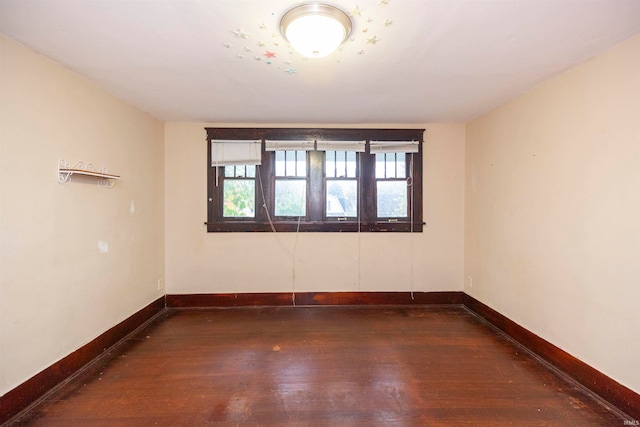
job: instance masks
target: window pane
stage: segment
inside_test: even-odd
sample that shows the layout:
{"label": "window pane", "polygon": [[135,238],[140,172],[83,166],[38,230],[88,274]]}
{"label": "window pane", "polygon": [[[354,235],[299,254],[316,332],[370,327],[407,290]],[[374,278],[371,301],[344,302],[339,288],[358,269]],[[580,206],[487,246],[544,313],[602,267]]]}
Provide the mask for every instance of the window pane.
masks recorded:
{"label": "window pane", "polygon": [[306,180],[276,180],[275,185],[275,216],[306,216]]}
{"label": "window pane", "polygon": [[302,150],[295,151],[289,150],[284,151],[275,151],[275,176],[288,177],[306,177],[307,175],[306,151]]}
{"label": "window pane", "polygon": [[224,177],[248,177],[255,178],[256,165],[232,165],[230,166],[224,166]]}
{"label": "window pane", "polygon": [[275,154],[275,175],[278,176],[285,176],[285,151],[276,151]]}
{"label": "window pane", "polygon": [[357,180],[328,180],[326,184],[327,191],[326,202],[326,217],[357,217],[358,210],[357,201]]}
{"label": "window pane", "polygon": [[377,153],[376,156],[376,167],[375,174],[376,178],[385,178],[385,154],[383,153]]}
{"label": "window pane", "polygon": [[225,179],[224,182],[223,194],[224,198],[223,217],[254,217],[255,213],[255,180],[247,180]]}
{"label": "window pane", "polygon": [[345,162],[346,152],[342,151],[336,151],[336,177],[346,177],[346,167]]}
{"label": "window pane", "polygon": [[406,154],[404,153],[397,153],[396,156],[396,165],[397,175],[396,173],[397,178],[405,178],[407,177],[406,172]]}
{"label": "window pane", "polygon": [[326,167],[325,176],[328,177],[335,177],[335,151],[328,151],[325,153],[326,163]]}
{"label": "window pane", "polygon": [[395,161],[395,153],[387,153],[385,154],[386,158],[386,178],[395,178],[396,176]]}
{"label": "window pane", "polygon": [[285,151],[286,155],[286,176],[292,177],[296,176],[296,151]]}
{"label": "window pane", "polygon": [[297,151],[297,171],[296,176],[301,177],[305,177],[307,176],[306,167],[306,152],[304,151]]}
{"label": "window pane", "polygon": [[350,151],[348,152],[347,153],[347,162],[346,166],[347,166],[346,176],[351,178],[355,178],[356,176],[356,152]]}
{"label": "window pane", "polygon": [[377,181],[377,216],[380,218],[386,218],[407,217],[407,185],[405,181]]}

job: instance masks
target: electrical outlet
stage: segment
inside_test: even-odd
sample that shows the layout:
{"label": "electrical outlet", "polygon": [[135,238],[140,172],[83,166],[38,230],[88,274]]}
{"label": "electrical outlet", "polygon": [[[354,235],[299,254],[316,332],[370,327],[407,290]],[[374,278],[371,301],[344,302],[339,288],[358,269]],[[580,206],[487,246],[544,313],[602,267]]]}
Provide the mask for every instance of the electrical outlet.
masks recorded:
{"label": "electrical outlet", "polygon": [[163,288],[163,283],[162,279],[158,279],[157,284],[157,290],[162,290]]}
{"label": "electrical outlet", "polygon": [[473,280],[471,276],[468,276],[467,279],[467,285],[469,288],[473,288]]}

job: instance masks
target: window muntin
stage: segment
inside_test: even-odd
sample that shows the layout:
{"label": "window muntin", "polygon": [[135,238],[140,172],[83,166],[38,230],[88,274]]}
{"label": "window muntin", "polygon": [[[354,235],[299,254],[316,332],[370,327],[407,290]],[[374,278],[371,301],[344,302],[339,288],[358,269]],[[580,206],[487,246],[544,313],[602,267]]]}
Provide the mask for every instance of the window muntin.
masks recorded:
{"label": "window muntin", "polygon": [[[423,227],[422,210],[422,137],[425,129],[347,129],[275,128],[206,128],[208,141],[234,142],[238,140],[261,142],[261,165],[255,169],[254,188],[254,217],[223,217],[223,200],[224,179],[248,179],[215,173],[220,167],[208,162],[208,215],[206,224],[208,232],[235,231],[387,231],[421,232]],[[275,215],[276,179],[290,181],[305,180],[305,216],[295,216],[302,211],[278,211],[282,216]],[[326,173],[326,151],[356,151],[356,176],[348,172],[327,178]],[[355,216],[342,216],[343,207],[328,206],[327,195],[345,190],[327,189],[328,185],[353,185],[349,180],[356,179],[356,185],[352,193],[357,194],[355,208],[349,214]],[[286,151],[306,151],[306,176],[297,176],[299,171],[288,168],[276,174],[276,153]],[[406,189],[406,216],[398,216],[405,213],[378,207],[378,193],[383,193],[385,185],[393,187],[391,193],[398,193],[400,184]],[[376,153],[406,152],[405,165],[395,159],[387,165],[384,178],[376,178]],[[378,181],[385,182],[378,191]],[[395,216],[378,216],[378,209],[382,214]],[[278,192],[285,188],[278,184]],[[393,162],[394,172],[390,169]]]}

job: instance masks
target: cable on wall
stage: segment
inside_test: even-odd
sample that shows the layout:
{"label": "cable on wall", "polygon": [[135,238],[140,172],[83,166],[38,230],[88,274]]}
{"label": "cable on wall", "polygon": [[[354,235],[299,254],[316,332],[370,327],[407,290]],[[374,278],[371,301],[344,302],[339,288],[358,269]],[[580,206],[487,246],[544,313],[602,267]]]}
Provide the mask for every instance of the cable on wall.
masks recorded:
{"label": "cable on wall", "polygon": [[296,306],[295,300],[296,288],[295,286],[296,282],[296,257],[297,247],[301,217],[302,216],[298,216],[298,219],[296,231],[294,239],[294,245],[292,255],[292,302],[293,306]]}
{"label": "cable on wall", "polygon": [[259,182],[261,192],[262,200],[262,206],[265,211],[271,228],[275,234],[276,230],[273,222],[267,205],[266,202],[263,185],[262,178],[260,171],[260,166],[256,165]]}
{"label": "cable on wall", "polygon": [[[357,234],[358,236],[358,275],[357,279],[358,283],[358,291],[361,291],[361,218],[362,198],[362,194],[360,182],[358,182],[358,218],[357,216],[358,230]],[[361,156],[362,155],[358,154],[358,178],[360,181],[361,170],[362,172],[361,165]]]}
{"label": "cable on wall", "polygon": [[413,160],[414,153],[410,154],[409,176],[407,180],[407,185],[411,188],[410,195],[410,261],[410,283],[411,299],[414,300],[414,273],[413,269],[414,263],[414,252],[413,248],[414,238],[413,234],[414,232],[414,196],[413,173]]}

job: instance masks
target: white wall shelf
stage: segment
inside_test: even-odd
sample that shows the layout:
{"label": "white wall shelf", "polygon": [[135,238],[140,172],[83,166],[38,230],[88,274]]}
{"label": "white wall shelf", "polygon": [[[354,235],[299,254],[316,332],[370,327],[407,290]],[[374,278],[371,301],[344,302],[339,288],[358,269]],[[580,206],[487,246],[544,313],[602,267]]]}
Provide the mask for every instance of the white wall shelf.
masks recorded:
{"label": "white wall shelf", "polygon": [[91,163],[86,163],[82,161],[79,161],[72,165],[68,164],[64,159],[60,159],[58,163],[58,182],[62,183],[66,183],[70,182],[73,175],[79,175],[97,178],[98,185],[110,188],[114,185],[115,181],[120,179],[119,175],[112,174],[108,173],[107,169],[103,168],[99,170]]}

